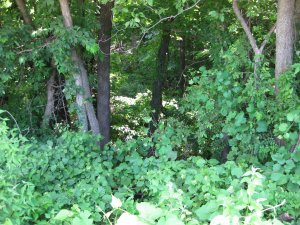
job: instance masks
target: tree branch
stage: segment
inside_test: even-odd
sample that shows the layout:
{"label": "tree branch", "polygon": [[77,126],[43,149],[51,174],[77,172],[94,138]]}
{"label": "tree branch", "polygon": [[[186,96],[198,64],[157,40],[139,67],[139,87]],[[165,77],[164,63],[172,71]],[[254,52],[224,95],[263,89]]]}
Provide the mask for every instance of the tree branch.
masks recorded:
{"label": "tree branch", "polygon": [[235,13],[235,14],[240,22],[246,34],[252,48],[256,55],[261,53],[259,48],[258,47],[255,39],[249,27],[246,22],[246,21],[241,12],[239,8],[238,7],[238,0],[233,0],[233,9]]}
{"label": "tree branch", "polygon": [[260,47],[260,52],[262,53],[271,36],[273,32],[274,32],[276,28],[276,24],[274,24],[264,39],[264,40]]}
{"label": "tree branch", "polygon": [[32,20],[32,19],[28,12],[26,8],[25,1],[23,0],[16,0],[16,5],[17,3],[18,8],[23,19],[25,24],[30,25],[33,27],[34,26]]}

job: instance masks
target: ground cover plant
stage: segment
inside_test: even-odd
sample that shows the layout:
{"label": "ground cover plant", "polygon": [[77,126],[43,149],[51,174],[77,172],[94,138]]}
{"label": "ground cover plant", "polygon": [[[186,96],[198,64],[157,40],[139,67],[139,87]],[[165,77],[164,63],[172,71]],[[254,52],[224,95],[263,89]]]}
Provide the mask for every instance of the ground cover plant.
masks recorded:
{"label": "ground cover plant", "polygon": [[29,224],[112,225],[223,225],[300,224],[300,125],[299,46],[300,0],[261,1],[231,0],[134,0],[60,1],[4,0],[0,2],[0,202],[0,224],[9,225]]}

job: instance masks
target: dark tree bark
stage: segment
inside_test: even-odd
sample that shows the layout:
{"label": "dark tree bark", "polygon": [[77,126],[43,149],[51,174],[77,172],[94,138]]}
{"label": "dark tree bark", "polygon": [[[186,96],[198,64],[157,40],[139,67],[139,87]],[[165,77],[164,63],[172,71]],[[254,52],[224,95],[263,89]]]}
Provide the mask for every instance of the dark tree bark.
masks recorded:
{"label": "dark tree bark", "polygon": [[34,27],[31,16],[29,14],[26,7],[25,2],[24,0],[16,0],[16,3],[23,19],[25,24],[29,25],[33,27]]}
{"label": "dark tree bark", "polygon": [[227,157],[231,149],[231,148],[229,144],[229,137],[225,132],[223,135],[223,139],[222,137],[221,141],[223,145],[223,148],[221,152],[220,159],[221,157],[221,162],[224,163],[227,161]]}
{"label": "dark tree bark", "polygon": [[279,93],[278,81],[281,74],[285,72],[292,64],[293,60],[293,51],[294,37],[293,39],[294,29],[293,22],[294,12],[295,0],[278,0],[277,22],[276,37],[276,63],[275,67],[276,89],[276,93]]}
{"label": "dark tree bark", "polygon": [[152,96],[151,105],[153,111],[152,116],[152,120],[150,124],[149,134],[152,135],[156,129],[157,125],[159,121],[159,116],[162,111],[162,104],[163,84],[166,73],[167,67],[167,57],[170,40],[171,39],[170,35],[171,31],[166,25],[163,29],[161,41],[160,46],[157,57],[157,72],[156,77],[153,84]]}
{"label": "dark tree bark", "polygon": [[[74,47],[71,51],[71,56],[75,66],[77,70],[74,74],[74,78],[77,86],[82,89],[83,93],[79,92],[76,95],[76,102],[78,109],[78,113],[77,111],[79,121],[83,131],[88,131],[88,125],[90,125],[91,131],[95,134],[99,134],[99,124],[95,112],[93,105],[90,101],[92,98],[88,81],[87,71],[86,70],[83,62],[80,56]],[[70,11],[68,0],[59,0],[63,17],[64,19],[64,24],[66,28],[73,28],[73,23]]]}
{"label": "dark tree bark", "polygon": [[103,148],[110,140],[110,62],[111,42],[112,20],[113,16],[112,9],[114,5],[114,2],[108,2],[108,3],[100,5],[100,10],[99,19],[101,28],[99,34],[99,44],[102,55],[103,53],[103,58],[98,60],[97,72],[98,74],[98,83],[97,106],[97,116],[99,123],[100,134],[104,137],[103,138],[100,143],[100,147]]}

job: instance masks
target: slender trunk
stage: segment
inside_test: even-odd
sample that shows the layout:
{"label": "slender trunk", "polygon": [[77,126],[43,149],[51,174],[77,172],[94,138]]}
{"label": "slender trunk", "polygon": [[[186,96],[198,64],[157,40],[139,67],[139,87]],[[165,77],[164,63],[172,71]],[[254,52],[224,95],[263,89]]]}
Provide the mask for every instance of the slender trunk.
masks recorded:
{"label": "slender trunk", "polygon": [[103,55],[103,59],[99,59],[97,68],[98,78],[98,83],[97,106],[97,117],[98,117],[100,133],[103,137],[100,143],[101,148],[110,141],[110,80],[110,54],[111,42],[112,20],[113,16],[112,9],[114,5],[114,2],[108,2],[108,3],[100,5],[100,13],[99,18],[100,22],[99,43],[100,49]]}
{"label": "slender trunk", "polygon": [[76,101],[77,115],[80,127],[83,132],[87,132],[88,130],[88,119],[86,109],[84,103],[83,84],[82,78],[79,70],[80,66],[80,64],[78,61],[79,58],[75,49],[73,49],[72,48],[71,53],[72,60],[76,66],[77,71],[73,74],[74,79],[75,81],[75,85],[81,90],[77,90],[76,93]]}
{"label": "slender trunk", "polygon": [[31,17],[28,12],[26,7],[25,2],[24,0],[16,0],[16,3],[23,19],[25,24],[30,25],[33,27],[33,23]]}
{"label": "slender trunk", "polygon": [[229,153],[231,148],[230,147],[229,142],[229,138],[228,134],[224,133],[223,135],[223,139],[222,137],[221,141],[223,145],[223,148],[221,152],[221,162],[224,163],[227,161],[227,157]]}
{"label": "slender trunk", "polygon": [[297,48],[295,47],[300,45],[298,43],[299,41],[300,24],[300,0],[296,0],[295,5],[294,22],[294,29],[295,29],[294,33],[295,49]]}
{"label": "slender trunk", "polygon": [[47,83],[47,102],[43,118],[42,125],[43,128],[47,128],[48,125],[52,115],[54,114],[54,110],[55,100],[54,96],[55,92],[55,88],[54,88],[56,76],[56,70],[54,69],[51,76],[50,77]]}
{"label": "slender trunk", "polygon": [[278,81],[281,74],[285,72],[292,64],[293,60],[293,39],[294,41],[293,34],[294,34],[293,23],[294,12],[295,0],[278,0],[277,24],[276,37],[276,62],[275,69],[276,89],[276,93],[279,93]]}
{"label": "slender trunk", "polygon": [[180,91],[181,96],[183,96],[185,89],[186,82],[185,79],[184,74],[186,67],[186,39],[184,35],[182,39],[180,42],[180,68],[180,79],[179,83]]}
{"label": "slender trunk", "polygon": [[94,107],[92,101],[91,103],[92,97],[89,84],[87,72],[85,68],[84,64],[81,58],[78,54],[75,55],[75,59],[74,61],[78,63],[77,66],[78,69],[81,75],[81,80],[82,84],[81,84],[84,91],[84,103],[88,119],[89,124],[93,134],[98,134],[100,133],[99,128],[99,124],[96,115]]}
{"label": "slender trunk", "polygon": [[[88,131],[88,123],[94,135],[95,134],[99,134],[98,121],[92,104],[90,101],[92,98],[88,81],[87,73],[82,59],[74,47],[71,51],[72,60],[77,70],[74,74],[74,78],[77,86],[81,89],[76,95],[76,103],[78,108],[78,112],[77,112],[80,125],[84,131]],[[73,28],[73,23],[70,11],[68,0],[59,0],[63,17],[64,19],[64,24],[66,28]]]}
{"label": "slender trunk", "polygon": [[[55,96],[54,98],[55,92],[55,88],[54,88],[56,76],[57,76],[57,72],[55,66],[53,62],[51,62],[52,74],[49,79],[47,83],[47,101],[45,110],[42,122],[42,127],[45,128],[49,125],[49,120],[50,122],[51,117],[54,113],[55,109]],[[33,25],[32,19],[27,10],[26,5],[24,0],[16,0],[17,5],[21,15],[25,24],[30,25],[33,29],[34,27],[34,23]]]}
{"label": "slender trunk", "polygon": [[160,47],[158,52],[157,61],[157,72],[156,77],[153,84],[152,96],[151,105],[153,111],[152,116],[152,120],[150,123],[150,135],[153,134],[156,129],[157,125],[159,121],[159,116],[162,110],[162,105],[163,83],[166,72],[167,66],[167,57],[169,45],[171,37],[170,36],[170,32],[171,32],[169,28],[164,28],[163,31]]}

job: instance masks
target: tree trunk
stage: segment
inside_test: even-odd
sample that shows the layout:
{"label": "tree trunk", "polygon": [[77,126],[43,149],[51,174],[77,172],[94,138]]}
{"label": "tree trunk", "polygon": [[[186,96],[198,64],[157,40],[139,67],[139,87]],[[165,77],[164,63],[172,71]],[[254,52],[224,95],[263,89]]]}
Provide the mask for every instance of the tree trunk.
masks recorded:
{"label": "tree trunk", "polygon": [[186,67],[186,39],[184,35],[182,38],[182,40],[180,40],[180,71],[179,84],[180,92],[181,96],[183,96],[185,89],[186,82],[185,79],[184,74]]}
{"label": "tree trunk", "polygon": [[[83,92],[85,109],[86,111],[88,120],[91,130],[93,133],[94,134],[98,134],[100,133],[99,128],[99,124],[96,115],[94,107],[92,101],[91,103],[92,98],[89,84],[87,72],[85,68],[84,63],[75,50],[73,50],[73,56],[74,62],[78,63],[77,64],[77,67],[81,76],[81,83],[84,93]],[[74,53],[75,51],[75,55]]]}
{"label": "tree trunk", "polygon": [[[53,62],[51,62],[51,67],[53,71],[47,83],[47,101],[45,110],[42,122],[42,127],[45,128],[49,125],[49,122],[51,117],[54,113],[55,109],[55,96],[54,98],[55,93],[55,89],[54,87],[55,83],[55,79],[57,75],[56,67],[55,66]],[[29,25],[34,28],[34,24],[33,24],[31,16],[28,13],[25,2],[24,0],[16,0],[17,5],[22,17],[25,24]]]}
{"label": "tree trunk", "polygon": [[231,148],[230,147],[229,142],[229,138],[228,134],[224,133],[223,134],[223,139],[222,137],[221,141],[223,145],[223,148],[221,152],[221,162],[224,163],[227,161],[227,157],[229,153]]}
{"label": "tree trunk", "polygon": [[[72,60],[77,70],[74,74],[74,78],[77,86],[81,89],[76,95],[76,103],[78,108],[78,112],[77,112],[80,125],[83,131],[87,131],[89,123],[93,134],[99,134],[98,120],[97,120],[95,112],[92,104],[90,101],[92,98],[88,81],[87,73],[82,59],[74,47],[71,51]],[[63,17],[64,19],[64,24],[66,28],[73,28],[73,23],[70,11],[68,0],[59,0]]]}
{"label": "tree trunk", "polygon": [[98,60],[97,72],[98,74],[98,83],[97,106],[97,117],[98,117],[100,133],[103,137],[100,143],[101,148],[110,141],[110,54],[111,42],[112,20],[113,16],[112,9],[114,5],[114,2],[108,2],[108,3],[100,5],[100,13],[99,17],[100,23],[99,44],[101,52],[104,55],[103,58]]}
{"label": "tree trunk", "polygon": [[280,75],[286,71],[292,64],[293,60],[293,42],[294,38],[293,37],[294,31],[293,22],[294,12],[295,0],[278,0],[277,22],[276,39],[276,63],[275,67],[276,89],[276,93],[280,92],[279,91],[278,82]]}
{"label": "tree trunk", "polygon": [[298,41],[299,43],[299,39],[300,25],[300,0],[296,0],[295,5],[294,22],[295,31],[294,32],[294,36],[295,46],[299,46]]}
{"label": "tree trunk", "polygon": [[33,23],[31,17],[28,12],[26,7],[25,2],[24,0],[16,0],[16,3],[23,19],[25,24],[30,25],[33,27]]}
{"label": "tree trunk", "polygon": [[166,72],[167,66],[167,57],[170,40],[171,39],[170,34],[171,33],[170,29],[165,27],[163,30],[161,42],[157,58],[157,72],[155,80],[153,84],[152,96],[151,105],[153,111],[152,116],[152,120],[150,123],[150,128],[149,132],[151,136],[152,135],[156,129],[157,125],[159,121],[159,116],[162,110],[162,105],[163,83]]}
{"label": "tree trunk", "polygon": [[55,67],[47,83],[47,102],[43,118],[42,124],[42,128],[47,128],[48,125],[52,115],[54,114],[55,98],[54,96],[55,92],[55,88],[54,88],[56,76],[56,70]]}

